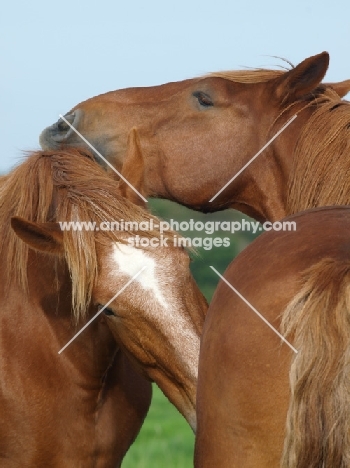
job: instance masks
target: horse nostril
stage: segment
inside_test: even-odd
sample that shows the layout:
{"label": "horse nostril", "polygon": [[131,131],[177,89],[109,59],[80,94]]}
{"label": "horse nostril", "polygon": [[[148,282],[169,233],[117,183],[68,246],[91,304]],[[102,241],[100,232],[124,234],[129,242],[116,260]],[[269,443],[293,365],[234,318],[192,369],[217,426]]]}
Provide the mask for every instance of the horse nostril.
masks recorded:
{"label": "horse nostril", "polygon": [[57,123],[57,127],[59,131],[67,131],[69,127],[67,124],[67,123],[60,119]]}
{"label": "horse nostril", "polygon": [[[52,125],[43,130],[39,138],[40,143],[41,147],[45,150],[57,149],[63,143],[65,144],[70,143],[70,137],[75,133],[74,129],[79,127],[79,121],[81,117],[81,113],[78,109],[66,114]],[[74,143],[74,137],[73,140]]]}
{"label": "horse nostril", "polygon": [[64,117],[65,120],[64,120],[60,118],[57,122],[57,129],[61,132],[66,132],[70,129],[70,125],[72,125],[74,121],[75,117],[75,116],[74,112],[73,114],[66,114]]}

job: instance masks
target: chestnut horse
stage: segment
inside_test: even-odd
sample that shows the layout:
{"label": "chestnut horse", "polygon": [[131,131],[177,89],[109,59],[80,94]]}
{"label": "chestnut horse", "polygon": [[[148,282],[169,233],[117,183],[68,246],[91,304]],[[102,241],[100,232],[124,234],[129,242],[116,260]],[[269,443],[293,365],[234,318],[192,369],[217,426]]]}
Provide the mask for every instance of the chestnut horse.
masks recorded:
{"label": "chestnut horse", "polygon": [[[0,466],[6,468],[19,467],[119,467],[123,457],[139,431],[150,404],[151,394],[150,380],[154,380],[195,429],[195,403],[200,331],[203,325],[206,303],[189,272],[189,258],[185,251],[175,246],[141,249],[129,245],[124,231],[60,230],[57,221],[118,221],[149,222],[157,219],[118,195],[118,185],[91,157],[79,151],[68,150],[64,152],[36,152],[6,177],[0,187],[1,250],[0,379]],[[147,268],[109,306],[109,315],[102,314],[59,355],[58,352],[97,311],[100,304],[107,304],[143,265]],[[143,237],[160,239],[159,231],[142,232]]]}
{"label": "chestnut horse", "polygon": [[[349,133],[350,119],[349,104],[341,99],[350,90],[350,81],[334,84],[322,84],[330,60],[327,52],[307,59],[289,71],[264,70],[250,70],[219,73],[196,79],[150,88],[126,89],[95,97],[77,105],[64,118],[119,170],[122,166],[131,181],[142,182],[142,194],[167,198],[201,211],[215,211],[230,207],[235,208],[259,220],[276,220],[306,208],[323,205],[349,204]],[[62,120],[42,132],[40,140],[43,148],[57,148],[63,145],[82,146],[82,140],[66,122]],[[210,201],[225,184],[246,165],[257,152],[296,114],[296,119],[214,200]],[[215,353],[215,344],[209,335],[206,341],[207,351]],[[210,323],[215,333],[214,317]],[[218,322],[221,316],[217,308]]]}
{"label": "chestnut horse", "polygon": [[[138,135],[139,155],[128,163],[130,175],[143,183],[142,194],[170,199],[195,209],[207,212],[231,207],[239,210],[261,221],[268,220],[272,221],[313,206],[350,203],[350,193],[348,172],[350,163],[349,148],[350,104],[340,99],[350,90],[350,80],[332,84],[321,84],[329,64],[329,55],[325,52],[305,60],[289,71],[263,69],[225,72],[149,88],[133,88],[115,91],[92,98],[75,106],[65,117],[68,123],[61,119],[41,133],[40,142],[44,149],[57,149],[63,145],[84,146],[83,139],[67,124],[71,125],[81,134],[118,170],[123,166],[128,149],[128,136],[134,127]],[[217,193],[294,115],[298,117],[217,197],[210,201]]]}
{"label": "chestnut horse", "polygon": [[297,349],[297,355],[273,332],[227,284],[220,282],[208,310],[201,343],[197,400],[197,429],[195,466],[199,468],[213,467],[228,468],[344,468],[350,466],[350,301],[350,207],[319,208],[288,217],[297,223],[297,232],[268,232],[260,236],[243,251],[230,265],[225,273],[225,279]]}

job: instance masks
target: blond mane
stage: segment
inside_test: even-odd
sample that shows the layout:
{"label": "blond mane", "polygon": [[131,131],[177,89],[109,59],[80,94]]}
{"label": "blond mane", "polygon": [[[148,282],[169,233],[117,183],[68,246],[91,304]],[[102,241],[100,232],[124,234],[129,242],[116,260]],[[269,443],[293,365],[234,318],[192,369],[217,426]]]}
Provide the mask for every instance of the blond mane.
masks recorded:
{"label": "blond mane", "polygon": [[287,210],[289,215],[312,207],[334,205],[350,205],[350,104],[346,101],[342,101],[335,92],[328,90],[321,97],[310,103],[307,107],[316,107],[302,130],[294,151],[292,168],[288,183]]}
{"label": "blond mane", "polygon": [[[276,122],[293,111],[293,107],[303,105],[301,112],[306,109],[312,109],[312,114],[303,128],[295,147],[291,172],[288,183],[287,200],[287,213],[292,214],[312,207],[332,205],[350,205],[350,149],[349,145],[350,119],[350,103],[341,99],[331,85],[320,84],[313,92],[303,96],[298,101],[284,105],[271,127],[270,131],[274,131]],[[234,82],[248,84],[268,82],[281,76],[289,70],[247,69],[249,70],[227,71],[210,74],[210,76],[223,78]]]}
{"label": "blond mane", "polygon": [[[11,216],[19,216],[33,222],[83,221],[100,223],[105,221],[148,222],[153,219],[156,226],[159,220],[145,210],[138,207],[120,196],[117,183],[95,162],[90,154],[76,149],[66,149],[62,151],[39,151],[32,154],[0,182],[0,216],[2,245],[0,249],[3,260],[4,275],[12,286],[14,281],[24,292],[28,292],[27,266],[29,249],[27,245],[19,239],[10,226]],[[64,230],[64,245],[65,257],[72,280],[73,313],[76,320],[84,316],[90,300],[97,273],[97,265],[96,242],[104,243],[108,240],[116,242],[125,242],[125,234],[118,231],[106,231],[97,234],[91,230],[74,231]],[[142,237],[160,237],[159,229],[151,231],[142,231]]]}

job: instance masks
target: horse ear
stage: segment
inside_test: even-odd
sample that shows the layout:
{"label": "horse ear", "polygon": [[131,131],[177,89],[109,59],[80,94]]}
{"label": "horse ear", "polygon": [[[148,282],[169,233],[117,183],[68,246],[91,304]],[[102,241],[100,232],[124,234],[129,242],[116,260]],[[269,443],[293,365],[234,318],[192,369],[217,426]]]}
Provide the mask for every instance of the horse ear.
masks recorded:
{"label": "horse ear", "polygon": [[333,83],[327,83],[326,85],[330,87],[338,94],[340,98],[343,98],[346,94],[350,92],[350,80],[345,80],[345,81]]}
{"label": "horse ear", "polygon": [[[129,134],[127,145],[127,151],[121,171],[122,176],[140,193],[144,196],[145,195],[144,184],[144,163],[139,138],[136,130],[134,127]],[[120,192],[122,196],[130,200],[135,204],[141,206],[145,207],[145,201],[122,179],[120,179],[119,186]]]}
{"label": "horse ear", "polygon": [[322,53],[308,58],[276,80],[275,85],[275,94],[279,100],[291,102],[313,91],[320,83],[324,77],[329,65],[329,55],[326,51]]}
{"label": "horse ear", "polygon": [[11,226],[19,238],[21,239],[32,248],[38,251],[50,253],[58,255],[64,253],[63,240],[63,233],[58,223],[36,223],[25,220],[19,217],[11,217]]}

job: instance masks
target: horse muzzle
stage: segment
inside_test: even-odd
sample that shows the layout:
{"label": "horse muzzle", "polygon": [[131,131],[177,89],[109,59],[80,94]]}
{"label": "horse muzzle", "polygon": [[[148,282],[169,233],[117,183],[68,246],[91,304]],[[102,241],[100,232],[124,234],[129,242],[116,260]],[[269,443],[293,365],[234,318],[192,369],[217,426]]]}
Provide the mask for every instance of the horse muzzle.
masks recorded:
{"label": "horse muzzle", "polygon": [[41,146],[43,150],[48,150],[57,149],[68,142],[71,137],[75,133],[74,129],[77,128],[82,112],[76,109],[74,112],[66,114],[55,123],[52,125],[44,129],[40,135],[39,140]]}

